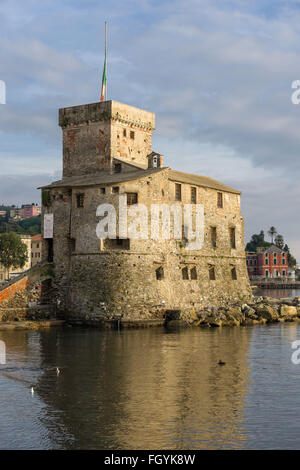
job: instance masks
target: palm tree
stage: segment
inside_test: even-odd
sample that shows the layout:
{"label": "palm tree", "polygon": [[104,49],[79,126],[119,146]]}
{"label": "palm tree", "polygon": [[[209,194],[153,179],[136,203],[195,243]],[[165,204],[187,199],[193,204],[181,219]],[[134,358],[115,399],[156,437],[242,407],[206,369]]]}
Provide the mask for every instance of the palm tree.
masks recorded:
{"label": "palm tree", "polygon": [[277,231],[275,227],[273,226],[271,226],[268,232],[269,236],[270,234],[271,240],[271,242],[273,245],[274,235],[277,234]]}

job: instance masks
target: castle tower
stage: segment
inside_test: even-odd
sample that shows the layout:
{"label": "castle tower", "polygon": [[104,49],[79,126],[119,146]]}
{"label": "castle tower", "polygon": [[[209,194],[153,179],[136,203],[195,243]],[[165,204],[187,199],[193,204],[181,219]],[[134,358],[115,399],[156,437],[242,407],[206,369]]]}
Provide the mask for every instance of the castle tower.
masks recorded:
{"label": "castle tower", "polygon": [[129,163],[135,163],[143,167],[148,168],[148,161],[147,157],[151,152],[151,146],[152,132],[155,128],[155,114],[147,111],[111,100],[107,101],[59,109],[59,124],[63,131],[63,177],[79,176],[112,171],[113,158],[118,158]]}

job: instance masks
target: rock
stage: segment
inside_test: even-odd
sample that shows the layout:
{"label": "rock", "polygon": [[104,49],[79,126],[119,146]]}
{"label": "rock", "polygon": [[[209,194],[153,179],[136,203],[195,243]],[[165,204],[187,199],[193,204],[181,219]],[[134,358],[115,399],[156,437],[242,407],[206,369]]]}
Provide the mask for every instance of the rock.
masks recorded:
{"label": "rock", "polygon": [[238,326],[243,319],[244,319],[244,315],[242,314],[241,309],[235,308],[229,308],[226,315],[227,319],[229,320]]}
{"label": "rock", "polygon": [[285,305],[281,305],[280,310],[280,315],[283,317],[291,317],[296,316],[298,312],[297,313],[297,309],[295,306]]}
{"label": "rock", "polygon": [[245,303],[246,304],[242,304],[241,308],[242,312],[243,312],[248,309],[249,309],[249,305]]}
{"label": "rock", "polygon": [[256,314],[257,314],[259,318],[262,318],[268,321],[268,322],[272,322],[277,321],[279,316],[278,313],[277,309],[272,306],[269,305],[264,303],[259,305],[256,310]]}
{"label": "rock", "polygon": [[257,320],[258,316],[257,317],[255,309],[248,306],[248,308],[243,311],[244,315],[245,315],[246,319]]}

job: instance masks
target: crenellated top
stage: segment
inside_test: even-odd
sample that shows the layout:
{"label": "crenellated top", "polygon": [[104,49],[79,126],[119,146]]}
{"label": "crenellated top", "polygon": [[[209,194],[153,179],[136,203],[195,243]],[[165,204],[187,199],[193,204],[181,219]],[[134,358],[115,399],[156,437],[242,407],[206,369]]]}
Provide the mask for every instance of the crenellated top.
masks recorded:
{"label": "crenellated top", "polygon": [[76,126],[90,122],[107,121],[116,121],[131,127],[134,127],[151,131],[155,130],[155,114],[147,111],[112,100],[109,101],[92,103],[64,108],[59,109],[59,124],[61,127]]}

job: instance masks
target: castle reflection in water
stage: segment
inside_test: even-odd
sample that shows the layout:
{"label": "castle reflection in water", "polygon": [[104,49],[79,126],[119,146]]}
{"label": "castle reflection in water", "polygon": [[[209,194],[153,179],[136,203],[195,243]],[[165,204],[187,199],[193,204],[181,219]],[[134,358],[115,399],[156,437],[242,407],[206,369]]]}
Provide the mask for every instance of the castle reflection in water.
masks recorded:
{"label": "castle reflection in water", "polygon": [[[47,412],[42,421],[53,433],[53,439],[64,448],[143,449],[243,448],[245,437],[243,430],[243,416],[244,398],[247,391],[248,370],[247,353],[251,329],[228,328],[222,330],[183,330],[179,333],[160,329],[136,330],[122,332],[89,330],[56,331],[49,334],[41,334],[41,367],[46,370],[39,380],[36,390],[47,405]],[[59,365],[62,369],[60,376],[56,377],[49,365]],[[220,359],[225,362],[224,366],[217,365]],[[62,436],[58,431],[63,430]]]}

